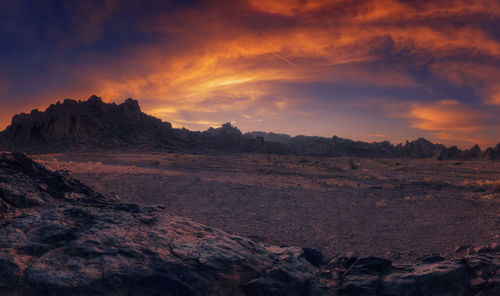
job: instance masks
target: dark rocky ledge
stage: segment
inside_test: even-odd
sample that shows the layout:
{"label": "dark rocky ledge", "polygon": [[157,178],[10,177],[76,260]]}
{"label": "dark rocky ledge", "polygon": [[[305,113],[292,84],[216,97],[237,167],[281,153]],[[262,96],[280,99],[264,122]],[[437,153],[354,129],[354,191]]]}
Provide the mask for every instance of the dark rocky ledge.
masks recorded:
{"label": "dark rocky ledge", "polygon": [[394,264],[388,259],[343,256],[327,261],[317,250],[297,247],[262,246],[250,240],[199,224],[185,218],[169,215],[167,209],[157,206],[141,206],[109,200],[77,181],[46,169],[20,153],[0,152],[0,295],[7,295],[500,295],[500,247],[496,245],[473,249],[467,257],[450,259],[434,256],[412,264]]}

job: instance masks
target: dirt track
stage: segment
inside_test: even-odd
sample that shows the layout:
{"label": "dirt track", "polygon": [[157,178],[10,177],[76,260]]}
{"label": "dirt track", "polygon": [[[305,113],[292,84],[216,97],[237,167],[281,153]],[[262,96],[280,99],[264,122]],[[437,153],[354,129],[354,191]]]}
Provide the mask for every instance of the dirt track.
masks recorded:
{"label": "dirt track", "polygon": [[317,248],[329,256],[354,252],[359,254],[389,257],[399,260],[413,259],[435,253],[452,254],[457,246],[475,246],[500,241],[500,193],[493,193],[493,182],[500,179],[500,163],[482,161],[460,162],[453,161],[384,159],[362,159],[299,157],[268,155],[210,155],[142,154],[101,153],[97,154],[65,154],[32,156],[51,168],[71,171],[72,175],[104,194],[118,195],[124,202],[166,205],[171,213],[179,215],[269,244],[292,245]]}

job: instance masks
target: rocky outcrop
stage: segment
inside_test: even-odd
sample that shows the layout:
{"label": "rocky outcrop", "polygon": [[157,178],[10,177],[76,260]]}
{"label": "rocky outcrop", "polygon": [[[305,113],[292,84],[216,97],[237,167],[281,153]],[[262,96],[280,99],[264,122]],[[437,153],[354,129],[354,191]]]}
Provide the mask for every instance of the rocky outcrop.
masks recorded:
{"label": "rocky outcrop", "polygon": [[0,157],[0,201],[2,205],[0,215],[0,295],[7,295],[228,295],[270,293],[280,295],[300,295],[309,293],[311,280],[318,269],[310,261],[314,256],[300,248],[264,247],[250,240],[214,229],[183,218],[169,215],[164,208],[122,204],[107,200],[79,182],[49,171],[22,154],[2,153]]}
{"label": "rocky outcrop", "polygon": [[171,124],[141,112],[138,101],[129,99],[118,105],[111,103],[104,103],[100,97],[92,96],[86,101],[65,100],[52,105],[42,112],[35,110],[28,114],[21,114],[13,116],[12,123],[0,135],[0,149],[36,153],[78,151],[117,150],[152,150],[188,152],[228,151],[234,152],[273,153],[284,153],[283,147],[276,143],[265,142],[243,136],[239,130],[228,123],[219,128],[211,128],[204,132],[193,132],[186,129],[173,129]]}
{"label": "rocky outcrop", "polygon": [[459,150],[457,146],[451,146],[453,147],[446,148],[442,150],[441,151],[436,159],[441,160],[459,159],[463,158],[463,152]]}
{"label": "rocky outcrop", "polygon": [[171,124],[141,112],[138,101],[129,98],[123,104],[105,103],[98,96],[92,96],[86,101],[65,100],[61,103],[54,104],[42,112],[35,110],[28,114],[22,114],[14,116],[11,124],[0,135],[0,149],[34,153],[109,150],[129,150],[171,151],[192,153],[223,152],[269,153],[335,157],[339,156],[360,157],[437,158],[442,160],[453,159],[465,160],[486,158],[491,160],[500,159],[500,145],[494,148],[490,148],[483,154],[477,145],[469,150],[463,151],[455,147],[448,147],[433,143],[423,138],[395,146],[386,141],[369,143],[336,137],[329,138],[312,136],[292,136],[281,134],[254,132],[244,134],[237,128],[227,123],[218,128],[210,128],[203,132],[194,132],[187,129],[173,129]]}
{"label": "rocky outcrop", "polygon": [[500,142],[496,147],[490,148],[488,148],[485,152],[483,156],[484,159],[491,160],[496,160],[500,159]]}
{"label": "rocky outcrop", "polygon": [[0,156],[0,295],[7,295],[500,295],[500,245],[494,245],[474,249],[464,258],[446,260],[439,256],[433,256],[411,264],[393,264],[390,260],[378,258],[338,257],[328,262],[318,251],[309,248],[264,246],[242,237],[229,234],[184,218],[170,215],[165,207],[122,204],[115,200],[108,200],[78,181],[50,171],[28,158],[24,154],[2,152]]}
{"label": "rocky outcrop", "polygon": [[474,145],[472,148],[464,151],[461,150],[456,146],[445,148],[440,152],[438,157],[436,158],[439,160],[477,160],[482,158],[483,157],[483,153],[478,145]]}
{"label": "rocky outcrop", "polygon": [[435,144],[423,138],[420,138],[416,140],[411,142],[407,141],[405,145],[400,145],[396,146],[396,151],[400,153],[401,155],[412,158],[426,158],[435,157],[445,149],[447,148],[440,144]]}
{"label": "rocky outcrop", "polygon": [[464,160],[470,160],[477,159],[481,158],[483,153],[482,152],[480,147],[476,144],[471,149],[465,150],[463,157]]}
{"label": "rocky outcrop", "polygon": [[291,142],[292,138],[290,135],[284,134],[279,134],[271,132],[265,132],[256,131],[252,132],[249,132],[244,134],[245,137],[254,138],[262,137],[265,141],[277,143],[279,143],[283,145],[287,145]]}
{"label": "rocky outcrop", "polygon": [[2,148],[32,152],[55,152],[71,150],[94,150],[138,148],[147,147],[152,148],[172,145],[176,144],[173,130],[170,124],[148,115],[142,112],[137,101],[132,99],[128,99],[120,105],[104,103],[100,97],[93,96],[87,101],[78,101],[66,99],[61,103],[53,104],[42,112],[35,110],[28,114],[20,114],[13,117],[12,122],[0,135]]}
{"label": "rocky outcrop", "polygon": [[287,146],[289,152],[295,154],[304,155],[327,156],[347,156],[370,157],[396,157],[425,158],[434,157],[447,147],[439,144],[434,144],[427,140],[422,138],[409,142],[404,145],[401,144],[394,146],[389,141],[369,143],[360,141],[355,141],[334,136],[331,139],[320,137],[297,136],[292,138],[291,142]]}
{"label": "rocky outcrop", "polygon": [[439,256],[432,256],[424,259],[419,262],[410,264],[393,264],[390,260],[372,257],[365,258],[349,257],[340,257],[333,260],[324,267],[318,281],[324,285],[329,282],[334,289],[322,289],[331,295],[426,295],[500,295],[500,267],[499,248],[496,253],[471,255],[461,259],[446,260]]}

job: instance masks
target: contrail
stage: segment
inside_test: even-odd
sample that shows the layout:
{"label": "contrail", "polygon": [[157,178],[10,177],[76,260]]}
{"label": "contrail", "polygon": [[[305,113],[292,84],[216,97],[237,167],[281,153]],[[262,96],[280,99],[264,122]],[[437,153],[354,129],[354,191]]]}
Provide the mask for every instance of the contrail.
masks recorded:
{"label": "contrail", "polygon": [[285,58],[284,58],[279,55],[275,53],[272,54],[274,55],[287,63],[294,67],[297,67],[295,64]]}

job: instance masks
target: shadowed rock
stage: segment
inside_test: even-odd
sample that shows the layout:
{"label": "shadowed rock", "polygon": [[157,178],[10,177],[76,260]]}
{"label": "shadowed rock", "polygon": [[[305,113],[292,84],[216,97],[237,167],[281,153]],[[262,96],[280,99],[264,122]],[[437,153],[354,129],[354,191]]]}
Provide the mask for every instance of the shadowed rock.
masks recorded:
{"label": "shadowed rock", "polygon": [[20,153],[1,152],[0,157],[0,295],[500,295],[500,246],[496,244],[471,249],[472,254],[464,258],[446,260],[439,256],[424,259],[420,262],[404,265],[380,258],[338,257],[327,263],[319,252],[309,248],[264,246],[242,237],[228,234],[184,218],[170,215],[164,207],[123,204],[107,199],[75,180],[66,178],[62,174],[50,171]]}
{"label": "shadowed rock", "polygon": [[492,148],[488,148],[485,152],[483,156],[483,158],[487,159],[488,160],[496,160],[500,159],[500,142],[496,147]]}
{"label": "shadowed rock", "polygon": [[132,99],[128,99],[120,105],[104,103],[100,97],[93,96],[87,101],[78,101],[66,99],[63,103],[58,103],[50,106],[43,112],[34,109],[30,114],[22,114],[14,116],[11,124],[1,135],[3,147],[15,150],[42,152],[48,151],[53,152],[70,150],[121,149],[147,147],[151,148],[172,145],[173,133],[171,125],[158,119],[141,112],[138,102]]}
{"label": "shadowed rock", "polygon": [[151,207],[114,203],[75,180],[67,179],[60,174],[51,172],[20,153],[2,153],[0,159],[0,201],[1,205],[0,250],[0,295],[32,294],[55,295],[157,295],[255,294],[263,291],[284,295],[299,295],[310,292],[310,282],[317,270],[307,259],[302,248],[264,247],[245,238],[228,234],[183,218],[169,215],[163,207]]}

